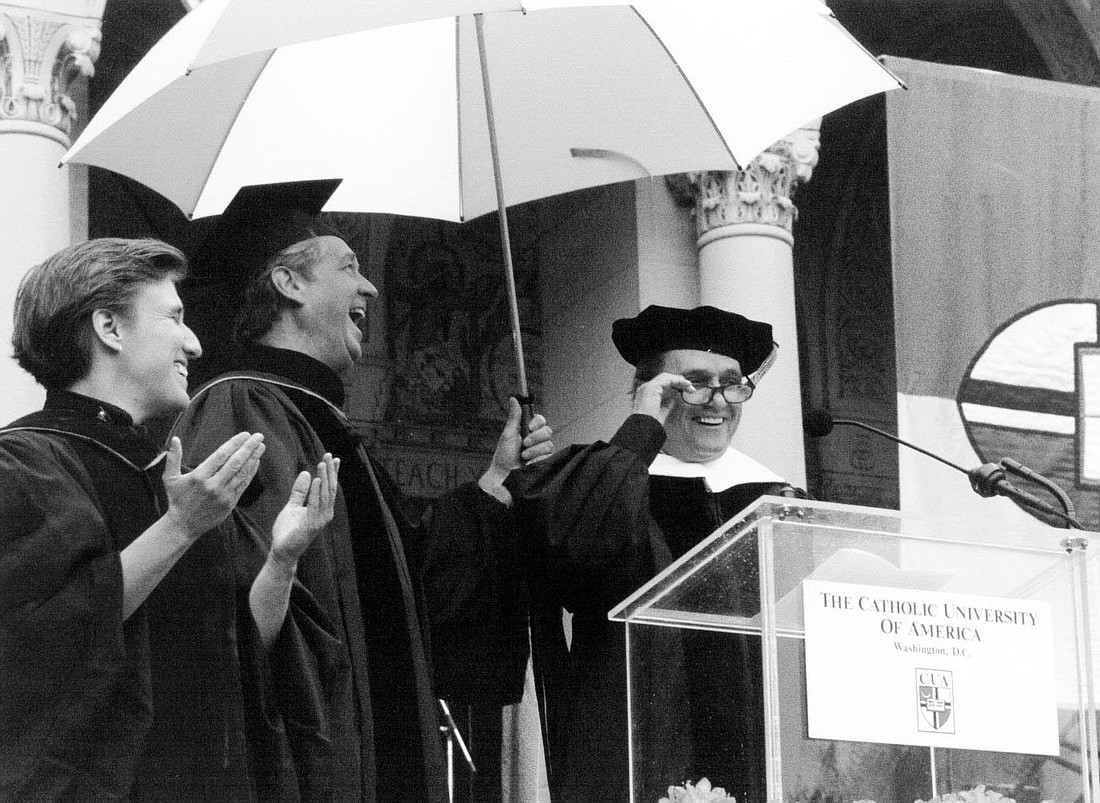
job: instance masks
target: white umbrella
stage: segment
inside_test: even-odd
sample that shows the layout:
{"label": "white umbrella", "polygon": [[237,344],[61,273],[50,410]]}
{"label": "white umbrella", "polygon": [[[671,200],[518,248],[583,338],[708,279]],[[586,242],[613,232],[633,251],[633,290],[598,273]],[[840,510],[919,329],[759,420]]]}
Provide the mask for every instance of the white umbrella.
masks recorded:
{"label": "white umbrella", "polygon": [[[150,186],[195,218],[221,212],[241,185],[324,177],[345,178],[328,208],[349,211],[381,211],[463,221],[497,208],[473,15],[429,20],[267,50],[189,70],[226,0],[206,0],[159,41],[102,108],[64,159],[106,167]],[[896,79],[854,42],[819,2],[805,0],[641,0],[633,6],[588,1],[585,7],[485,14],[484,19],[503,182],[509,204],[598,184],[689,170],[734,169],[806,121],[862,96],[898,86]]]}
{"label": "white umbrella", "polygon": [[[692,170],[735,170],[802,123],[856,99],[901,85],[815,0],[639,0],[631,5],[595,0],[527,0],[527,12],[504,11],[438,18],[342,35],[239,56],[191,69],[218,20],[206,5],[229,0],[207,0],[158,42],[92,120],[64,159],[106,167],[157,190],[194,218],[221,212],[241,186],[320,178],[344,179],[325,209],[390,213],[463,221],[499,209],[521,395],[527,395],[507,236],[506,206],[595,185]],[[433,13],[427,0],[415,0],[421,17]],[[267,31],[265,42],[280,41],[280,32]],[[263,37],[232,51],[244,52]]]}

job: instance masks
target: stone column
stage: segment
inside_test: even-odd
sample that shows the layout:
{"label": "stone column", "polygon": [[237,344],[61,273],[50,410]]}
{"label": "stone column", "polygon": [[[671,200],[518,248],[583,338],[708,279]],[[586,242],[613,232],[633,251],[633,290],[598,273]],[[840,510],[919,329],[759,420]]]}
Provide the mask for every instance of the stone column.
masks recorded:
{"label": "stone column", "polygon": [[0,3],[0,253],[0,387],[0,425],[39,406],[44,393],[10,356],[12,306],[18,282],[27,269],[64,246],[86,237],[86,193],[82,172],[75,181],[71,168],[58,168],[78,118],[76,97],[83,97],[82,81],[92,76],[99,51],[101,17],[106,0],[25,0],[19,3]]}
{"label": "stone column", "polygon": [[788,135],[764,152],[743,171],[690,173],[670,180],[674,190],[687,193],[694,205],[699,260],[700,302],[772,323],[775,340],[780,344],[779,357],[747,406],[735,443],[742,451],[761,460],[793,484],[804,487],[806,483],[793,269],[793,224],[797,211],[790,197],[799,183],[809,180],[818,158],[820,119]]}

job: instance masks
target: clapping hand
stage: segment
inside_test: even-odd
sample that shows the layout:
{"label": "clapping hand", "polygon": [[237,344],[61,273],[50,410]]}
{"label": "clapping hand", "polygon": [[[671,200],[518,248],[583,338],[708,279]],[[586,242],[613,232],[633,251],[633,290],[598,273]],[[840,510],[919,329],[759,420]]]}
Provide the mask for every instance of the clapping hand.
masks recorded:
{"label": "clapping hand", "polygon": [[318,465],[316,476],[311,479],[309,472],[303,470],[295,480],[287,503],[274,522],[272,529],[271,559],[284,566],[290,567],[294,566],[316,536],[333,518],[338,485],[338,475],[340,460],[327,453]]}
{"label": "clapping hand", "polygon": [[178,436],[171,439],[166,458],[163,480],[169,504],[166,516],[192,541],[219,524],[228,516],[255,475],[265,448],[262,434],[242,432],[229,439],[192,471],[182,474],[182,446]]}

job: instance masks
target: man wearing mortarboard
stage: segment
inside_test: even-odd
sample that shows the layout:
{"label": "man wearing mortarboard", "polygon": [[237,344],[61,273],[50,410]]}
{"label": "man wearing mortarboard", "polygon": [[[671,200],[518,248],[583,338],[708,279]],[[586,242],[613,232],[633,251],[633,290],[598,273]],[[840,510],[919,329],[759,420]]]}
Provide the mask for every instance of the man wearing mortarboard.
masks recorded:
{"label": "man wearing mortarboard", "polygon": [[[606,613],[762,494],[791,493],[778,475],[731,446],[744,406],[777,354],[770,325],[708,306],[687,310],[651,305],[634,318],[615,321],[611,337],[623,359],[635,366],[633,410],[609,442],[570,447],[542,462],[513,473],[506,483],[515,500],[515,510],[537,552],[534,600],[562,606],[572,613],[572,642],[565,652],[555,605],[535,616],[536,672],[547,691],[551,794],[555,803],[629,798],[624,627],[608,621]],[[763,803],[763,710],[760,689],[759,648],[747,637],[658,629],[639,649],[650,657],[647,668],[633,667],[632,695],[649,703],[635,712],[635,800],[657,800],[672,785],[705,777],[743,803]]]}
{"label": "man wearing mortarboard", "polygon": [[[326,450],[342,460],[334,520],[296,562],[276,568],[292,580],[290,597],[280,601],[287,615],[256,623],[265,656],[256,675],[243,660],[238,703],[244,712],[240,743],[245,746],[252,788],[260,800],[329,801],[446,801],[447,795],[438,706],[431,676],[427,634],[417,595],[417,567],[410,562],[410,545],[427,539],[404,520],[399,493],[366,449],[345,413],[342,375],[361,357],[362,321],[378,290],[360,272],[357,256],[337,233],[325,227],[317,217],[339,181],[314,181],[243,188],[221,217],[196,260],[198,272],[219,277],[226,298],[243,297],[236,315],[233,342],[175,427],[189,459],[201,459],[225,433],[243,428],[264,433],[268,451],[240,507],[261,527],[278,513],[274,502],[286,495],[284,474],[293,466],[312,466]],[[462,485],[435,503],[435,516],[419,526],[449,528],[472,540],[498,538],[511,530],[503,479],[513,467],[552,452],[551,431],[537,415],[521,438],[519,406],[515,401],[491,464],[478,483]],[[521,695],[526,653],[495,674],[488,668],[479,679],[486,687]],[[246,575],[256,572],[247,545],[228,545],[226,559]],[[468,592],[476,570],[460,564],[450,582]]]}

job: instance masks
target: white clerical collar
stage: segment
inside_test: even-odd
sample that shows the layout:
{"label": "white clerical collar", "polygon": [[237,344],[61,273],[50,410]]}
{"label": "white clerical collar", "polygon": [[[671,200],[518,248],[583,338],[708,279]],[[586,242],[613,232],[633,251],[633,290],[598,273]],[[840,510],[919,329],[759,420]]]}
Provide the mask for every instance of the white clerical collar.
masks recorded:
{"label": "white clerical collar", "polygon": [[783,479],[761,464],[731,446],[722,456],[706,463],[697,463],[687,462],[663,453],[659,454],[648,469],[651,475],[679,477],[702,477],[711,492],[717,493],[738,484],[762,482],[770,482],[783,483]]}

